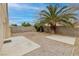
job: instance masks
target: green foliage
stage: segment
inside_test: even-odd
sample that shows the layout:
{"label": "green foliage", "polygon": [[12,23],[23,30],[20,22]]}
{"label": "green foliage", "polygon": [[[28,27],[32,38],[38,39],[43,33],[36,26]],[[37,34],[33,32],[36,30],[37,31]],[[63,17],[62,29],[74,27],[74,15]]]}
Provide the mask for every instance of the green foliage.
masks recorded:
{"label": "green foliage", "polygon": [[32,26],[30,25],[32,24],[24,22],[20,25],[26,27],[28,26]]}
{"label": "green foliage", "polygon": [[39,32],[43,32],[44,31],[43,26],[44,25],[40,22],[36,22],[34,25],[34,26],[38,33]]}
{"label": "green foliage", "polygon": [[34,25],[35,29],[38,31],[39,31],[41,24],[38,22],[37,21]]}
{"label": "green foliage", "polygon": [[56,25],[57,22],[58,24],[58,22],[64,25],[68,24],[67,25],[67,26],[70,25],[71,27],[73,23],[69,20],[71,19],[75,20],[76,18],[76,14],[74,12],[76,11],[71,10],[73,9],[67,6],[59,7],[58,8],[56,4],[56,6],[49,5],[48,7],[47,5],[47,10],[42,10],[40,14],[41,16],[40,20],[41,19],[44,23],[53,23],[51,24]]}
{"label": "green foliage", "polygon": [[41,11],[40,14],[40,22],[41,20],[42,24],[45,24],[46,23],[51,25],[51,28],[52,26],[55,32],[56,28],[56,24],[59,23],[62,25],[66,26],[67,27],[74,27],[74,25],[72,21],[70,21],[71,19],[76,20],[78,18],[76,16],[78,15],[76,14],[75,13],[76,10],[73,10],[73,8],[67,6],[59,7],[57,5],[51,6],[53,5],[49,5],[48,7],[47,5],[47,9]]}

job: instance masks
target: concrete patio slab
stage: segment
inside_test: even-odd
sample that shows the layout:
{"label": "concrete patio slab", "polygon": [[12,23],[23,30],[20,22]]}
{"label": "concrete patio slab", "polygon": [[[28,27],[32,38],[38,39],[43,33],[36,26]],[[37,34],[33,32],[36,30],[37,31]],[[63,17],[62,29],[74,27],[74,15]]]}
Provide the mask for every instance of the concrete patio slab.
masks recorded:
{"label": "concrete patio slab", "polygon": [[46,36],[46,38],[58,41],[69,44],[74,45],[76,38],[76,37],[65,36],[59,35],[52,35],[50,36]]}
{"label": "concrete patio slab", "polygon": [[0,53],[0,55],[7,56],[19,56],[29,53],[27,52],[31,52],[31,51],[36,49],[40,47],[41,46],[28,39],[22,36],[16,36],[18,37],[14,37],[8,38],[8,40],[12,40],[12,42],[6,43],[4,44]]}

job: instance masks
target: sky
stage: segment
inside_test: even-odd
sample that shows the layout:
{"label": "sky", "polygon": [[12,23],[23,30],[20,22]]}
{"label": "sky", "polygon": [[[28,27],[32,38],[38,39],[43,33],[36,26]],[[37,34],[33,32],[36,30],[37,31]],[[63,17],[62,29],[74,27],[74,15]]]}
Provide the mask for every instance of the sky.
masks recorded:
{"label": "sky", "polygon": [[[9,4],[8,5],[8,10],[9,18],[9,22],[10,26],[12,24],[18,24],[19,25],[23,22],[29,23],[28,22],[31,24],[34,24],[37,20],[39,16],[40,11],[46,9],[46,5],[47,6],[50,4],[48,3],[11,3]],[[66,5],[70,6],[74,6],[76,8],[74,9],[79,9],[78,5],[79,7],[79,4],[70,4],[62,3],[64,4],[59,4],[60,7],[61,5],[61,7]],[[55,4],[51,3],[53,4],[51,5],[57,5]],[[78,14],[79,12],[79,11],[77,12]]]}

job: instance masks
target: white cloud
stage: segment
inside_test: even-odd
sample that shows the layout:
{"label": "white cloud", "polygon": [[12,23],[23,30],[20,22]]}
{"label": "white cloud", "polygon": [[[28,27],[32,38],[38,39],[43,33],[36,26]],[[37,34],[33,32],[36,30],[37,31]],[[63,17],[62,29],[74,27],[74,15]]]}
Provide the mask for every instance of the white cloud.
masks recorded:
{"label": "white cloud", "polygon": [[8,8],[13,8],[17,10],[21,10],[22,8],[19,4],[13,3],[15,4],[8,4]]}
{"label": "white cloud", "polygon": [[8,6],[11,7],[20,7],[20,5],[15,3],[13,4],[14,3],[9,3]]}
{"label": "white cloud", "polygon": [[11,3],[9,4],[8,5],[9,8],[13,8],[17,10],[27,10],[25,9],[34,10],[41,10],[45,8],[42,8],[33,6],[35,7],[31,6],[33,5],[23,4],[18,4],[14,3],[14,4]]}

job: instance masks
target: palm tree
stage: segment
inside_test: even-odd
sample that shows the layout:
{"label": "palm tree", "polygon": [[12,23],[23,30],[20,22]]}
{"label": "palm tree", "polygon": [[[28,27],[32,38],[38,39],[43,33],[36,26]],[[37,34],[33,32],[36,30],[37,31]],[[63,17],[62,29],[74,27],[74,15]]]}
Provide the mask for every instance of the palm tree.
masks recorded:
{"label": "palm tree", "polygon": [[47,9],[41,11],[40,14],[40,22],[44,23],[43,24],[47,23],[45,24],[50,24],[52,26],[50,27],[52,31],[53,28],[55,34],[56,32],[56,27],[57,25],[55,24],[61,24],[68,27],[68,26],[73,27],[74,25],[72,21],[71,22],[71,18],[72,20],[76,20],[77,18],[76,19],[77,13],[76,15],[74,11],[77,11],[75,10],[74,10],[70,7],[67,6],[59,7],[57,5],[51,6],[53,5],[49,5],[48,7],[47,5]]}

